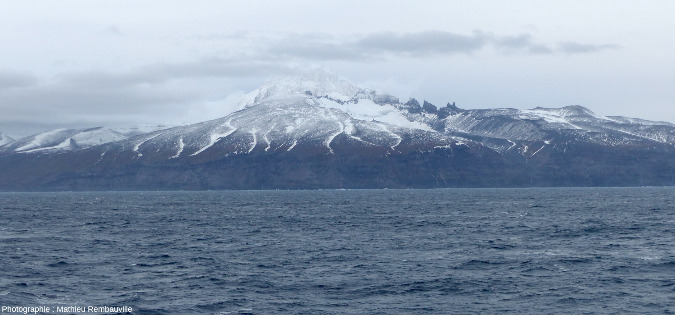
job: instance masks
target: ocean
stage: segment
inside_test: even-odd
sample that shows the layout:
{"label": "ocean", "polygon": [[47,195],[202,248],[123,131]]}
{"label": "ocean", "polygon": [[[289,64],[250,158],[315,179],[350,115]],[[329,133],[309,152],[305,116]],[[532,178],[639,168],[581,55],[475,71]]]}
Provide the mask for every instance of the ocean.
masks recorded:
{"label": "ocean", "polygon": [[247,191],[0,193],[0,306],[5,314],[35,311],[87,314],[104,312],[138,314],[369,314],[576,313],[675,313],[675,187],[665,188],[565,188],[392,190]]}

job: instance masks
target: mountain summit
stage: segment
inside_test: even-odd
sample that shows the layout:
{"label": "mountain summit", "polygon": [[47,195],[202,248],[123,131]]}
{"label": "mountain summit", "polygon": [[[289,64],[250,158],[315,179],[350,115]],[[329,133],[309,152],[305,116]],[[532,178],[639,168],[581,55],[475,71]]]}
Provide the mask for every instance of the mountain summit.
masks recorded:
{"label": "mountain summit", "polygon": [[466,110],[449,103],[441,107],[411,99],[404,103],[389,95],[359,87],[347,80],[322,70],[313,70],[270,81],[244,97],[241,110],[218,119],[185,126],[127,130],[103,128],[55,130],[0,144],[0,190],[151,189],[260,189],[480,187],[675,185],[675,124],[614,116],[604,117],[578,105],[555,108]]}
{"label": "mountain summit", "polygon": [[282,99],[294,96],[309,96],[326,97],[344,102],[355,99],[360,94],[364,94],[366,91],[345,78],[342,78],[333,73],[319,69],[308,69],[299,71],[295,74],[290,76],[268,80],[264,85],[247,95],[245,101],[245,105],[251,105],[269,100],[278,99]]}

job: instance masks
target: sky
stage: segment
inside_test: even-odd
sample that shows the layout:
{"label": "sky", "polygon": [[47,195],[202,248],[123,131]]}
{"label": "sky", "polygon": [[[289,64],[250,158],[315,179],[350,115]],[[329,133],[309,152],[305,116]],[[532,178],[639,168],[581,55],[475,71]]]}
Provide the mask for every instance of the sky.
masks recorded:
{"label": "sky", "polygon": [[391,94],[403,100],[413,97],[441,106],[451,101],[461,108],[528,108],[582,105],[601,115],[615,115],[675,122],[675,22],[675,0],[643,0],[568,0],[380,1],[323,0],[245,1],[102,0],[18,1],[0,0],[0,131],[18,137],[50,129],[162,124],[179,125],[223,117],[237,108],[239,97],[263,84],[269,78],[282,76],[304,67],[323,67],[362,86]]}

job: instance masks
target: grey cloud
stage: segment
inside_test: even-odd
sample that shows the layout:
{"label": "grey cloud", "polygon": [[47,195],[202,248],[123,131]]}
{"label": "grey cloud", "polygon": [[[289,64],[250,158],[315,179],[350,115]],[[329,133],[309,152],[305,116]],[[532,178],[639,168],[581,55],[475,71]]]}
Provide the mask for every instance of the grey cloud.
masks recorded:
{"label": "grey cloud", "polygon": [[[0,126],[13,121],[31,122],[34,126],[58,123],[63,126],[72,125],[79,121],[104,125],[111,121],[148,122],[164,123],[163,118],[172,119],[183,117],[190,106],[199,106],[219,93],[213,91],[213,82],[222,82],[213,78],[227,80],[234,78],[243,79],[250,77],[266,77],[290,71],[290,67],[278,64],[219,59],[206,59],[193,62],[174,64],[155,64],[137,68],[130,71],[117,73],[101,71],[75,72],[61,75],[49,80],[44,80],[20,89],[0,89]],[[185,79],[190,81],[176,81]]]}
{"label": "grey cloud", "polygon": [[591,44],[583,44],[571,41],[560,43],[556,50],[545,44],[535,42],[530,34],[522,34],[514,36],[502,36],[476,31],[470,36],[438,31],[428,31],[424,32],[403,34],[387,33],[370,34],[365,36],[353,45],[355,51],[369,50],[370,54],[379,53],[386,53],[409,56],[446,55],[460,53],[471,53],[489,46],[508,53],[520,51],[530,54],[552,54],[560,52],[569,54],[592,53],[621,48],[614,44],[595,45]]}
{"label": "grey cloud", "polygon": [[85,114],[112,115],[124,113],[131,113],[146,110],[140,105],[153,106],[190,101],[194,96],[183,92],[160,89],[148,90],[134,88],[120,89],[93,89],[74,86],[66,86],[62,84],[51,84],[53,85],[40,86],[20,91],[13,91],[2,94],[2,110],[5,118],[12,116],[18,118],[31,117],[36,120],[61,118]]}
{"label": "grey cloud", "polygon": [[268,76],[272,74],[284,73],[289,71],[289,67],[275,63],[247,62],[236,60],[220,59],[214,58],[190,62],[171,64],[156,64],[140,67],[129,72],[117,73],[98,71],[70,73],[61,76],[60,80],[64,86],[84,88],[94,88],[108,90],[130,88],[146,85],[155,85],[164,83],[170,80],[192,78],[219,77],[233,77]]}
{"label": "grey cloud", "polygon": [[287,42],[283,42],[271,47],[267,50],[268,56],[266,57],[270,59],[287,58],[299,58],[311,60],[340,60],[355,61],[371,58],[367,55],[354,49],[348,45],[344,45],[328,43],[321,43],[302,41],[295,42],[289,41]]}
{"label": "grey cloud", "polygon": [[288,72],[290,68],[280,63],[253,61],[247,61],[236,59],[228,59],[212,58],[210,59],[205,59],[194,62],[190,62],[173,64],[156,64],[143,67],[138,70],[138,74],[146,74],[155,79],[164,78],[188,78],[211,77],[236,77],[267,76],[271,74],[275,74]]}
{"label": "grey cloud", "polygon": [[357,61],[367,59],[370,57],[362,51],[356,50],[350,38],[344,38],[322,33],[306,33],[304,34],[292,34],[277,38],[264,40],[261,50],[263,54],[261,58],[269,61],[290,59],[313,60],[334,60]]}
{"label": "grey cloud", "polygon": [[142,84],[158,84],[170,78],[163,78],[150,73],[139,71],[135,71],[123,73],[119,73],[98,71],[89,71],[87,72],[81,72],[67,73],[62,75],[58,78],[62,87],[66,87],[94,89],[104,89],[109,90],[136,86]]}
{"label": "grey cloud", "polygon": [[295,34],[276,40],[269,40],[263,50],[265,54],[261,57],[271,60],[292,58],[316,60],[366,61],[380,59],[387,56],[421,57],[435,55],[466,54],[476,52],[490,45],[507,50],[518,50],[536,46],[540,48],[544,46],[533,44],[529,34],[499,37],[481,32],[476,30],[472,35],[464,35],[440,31],[426,31],[424,32],[400,34],[391,32],[377,33],[348,37],[340,37],[324,34]]}
{"label": "grey cloud", "polygon": [[543,43],[536,42],[531,34],[525,34],[501,36],[493,34],[476,31],[469,35],[465,35],[441,31],[426,31],[422,32],[401,34],[391,32],[367,34],[358,36],[340,37],[323,34],[297,34],[286,36],[281,39],[266,40],[262,45],[261,54],[257,56],[260,60],[275,61],[283,61],[291,59],[330,61],[364,61],[375,60],[390,56],[414,57],[441,56],[457,54],[470,54],[491,47],[503,53],[522,53],[536,55],[563,53],[569,54],[594,53],[609,49],[615,49],[620,46],[610,44],[600,45],[582,44],[574,42],[562,42],[555,48]]}
{"label": "grey cloud", "polygon": [[482,49],[488,43],[488,39],[481,32],[476,32],[470,36],[456,34],[448,32],[436,31],[427,31],[425,32],[403,34],[389,33],[380,33],[367,35],[353,45],[358,49],[365,49],[378,52],[383,52],[396,54],[417,55],[469,53]]}
{"label": "grey cloud", "polygon": [[575,42],[563,42],[559,44],[559,51],[570,54],[593,53],[605,50],[612,50],[620,48],[618,45],[612,44],[595,45],[591,44],[583,44]]}
{"label": "grey cloud", "polygon": [[533,44],[528,47],[527,50],[529,54],[539,55],[546,54],[551,54],[555,52],[554,50],[544,45]]}
{"label": "grey cloud", "polygon": [[497,38],[493,41],[497,46],[505,48],[526,48],[532,46],[532,36],[528,34],[523,34],[516,36],[506,36]]}
{"label": "grey cloud", "polygon": [[10,132],[21,133],[25,136],[30,132],[36,132],[47,129],[79,126],[80,128],[111,124],[124,121],[128,124],[151,123],[163,123],[184,113],[186,104],[193,104],[200,100],[200,95],[188,90],[175,90],[165,87],[159,87],[151,89],[131,88],[110,89],[90,88],[82,88],[74,85],[69,86],[57,82],[57,84],[41,85],[25,89],[17,89],[0,93],[0,112],[4,113],[0,119],[0,126],[7,126],[19,122],[20,129],[15,126]]}
{"label": "grey cloud", "polygon": [[495,47],[509,52],[516,51],[523,51],[529,54],[549,54],[554,53],[554,50],[543,44],[537,43],[534,42],[530,34],[522,34],[515,36],[500,36],[502,37],[494,36],[492,39],[492,43]]}
{"label": "grey cloud", "polygon": [[18,88],[31,86],[37,84],[38,80],[37,78],[29,74],[11,72],[7,71],[0,71],[0,90],[5,89],[14,88]]}

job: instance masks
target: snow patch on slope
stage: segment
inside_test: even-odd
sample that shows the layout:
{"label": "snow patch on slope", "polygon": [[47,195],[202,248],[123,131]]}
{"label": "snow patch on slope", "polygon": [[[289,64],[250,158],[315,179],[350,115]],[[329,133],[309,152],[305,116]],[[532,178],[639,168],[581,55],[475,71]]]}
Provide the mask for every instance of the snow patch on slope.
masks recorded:
{"label": "snow patch on slope", "polygon": [[291,151],[297,144],[298,140],[296,140],[298,139],[294,140],[293,144],[287,149],[287,151]]}
{"label": "snow patch on slope", "polygon": [[30,141],[24,145],[14,150],[18,152],[24,151],[36,148],[42,146],[47,143],[52,141],[59,134],[66,129],[56,129],[53,130],[34,135]]}
{"label": "snow patch on slope", "polygon": [[228,128],[228,131],[224,133],[216,132],[210,134],[210,143],[205,146],[201,148],[197,151],[195,153],[191,154],[192,157],[201,153],[212,146],[221,139],[226,137],[230,135],[235,132],[237,128],[231,125],[232,119],[230,119],[225,122],[224,126]]}
{"label": "snow patch on slope", "polygon": [[161,135],[161,133],[157,133],[148,137],[146,137],[135,145],[133,149],[134,152],[136,152],[138,157],[142,157],[143,155],[140,151],[139,153],[140,146],[149,141]]}
{"label": "snow patch on slope", "polygon": [[334,153],[332,147],[331,149],[330,145],[336,137],[340,134],[344,132],[344,126],[341,122],[337,122],[337,123],[339,126],[339,127],[336,132],[330,135],[329,136],[326,141],[325,144],[326,146],[329,150],[330,154],[332,154]]}
{"label": "snow patch on slope", "polygon": [[402,141],[403,140],[402,137],[395,133],[389,130],[387,126],[383,124],[377,124],[382,130],[388,133],[398,141],[393,145],[389,147],[393,150],[395,150],[395,147],[399,145]]}
{"label": "snow patch on slope", "polygon": [[70,138],[80,147],[88,147],[102,144],[122,140],[128,137],[114,130],[106,128],[99,128],[92,130],[87,130],[79,133],[75,135]]}
{"label": "snow patch on slope", "polygon": [[182,136],[180,139],[179,137],[179,141],[178,145],[179,145],[177,153],[173,156],[170,158],[172,159],[180,157],[180,156],[184,149],[185,145]]}
{"label": "snow patch on slope", "polygon": [[8,144],[15,141],[16,140],[12,138],[5,134],[1,133],[0,134],[0,146]]}
{"label": "snow patch on slope", "polygon": [[168,129],[176,126],[165,125],[136,125],[128,127],[115,127],[110,129],[125,136],[126,137],[130,137],[149,133],[157,131],[162,130]]}
{"label": "snow patch on slope", "polygon": [[250,133],[252,136],[252,143],[250,148],[247,153],[251,153],[255,148],[257,145],[257,130],[258,129],[254,128],[250,131]]}
{"label": "snow patch on slope", "polygon": [[568,121],[559,111],[555,111],[542,109],[533,109],[529,110],[521,110],[521,115],[520,113],[519,118],[524,119],[542,119],[550,123],[554,124],[558,124],[570,127],[573,129],[582,129],[582,128]]}
{"label": "snow patch on slope", "polygon": [[318,100],[318,105],[322,107],[336,109],[343,111],[349,114],[352,118],[367,121],[376,121],[406,128],[418,129],[428,131],[433,131],[428,125],[419,122],[408,120],[403,114],[403,113],[390,104],[382,105],[375,104],[371,99],[359,99],[355,101],[342,104],[329,99],[322,98]]}

